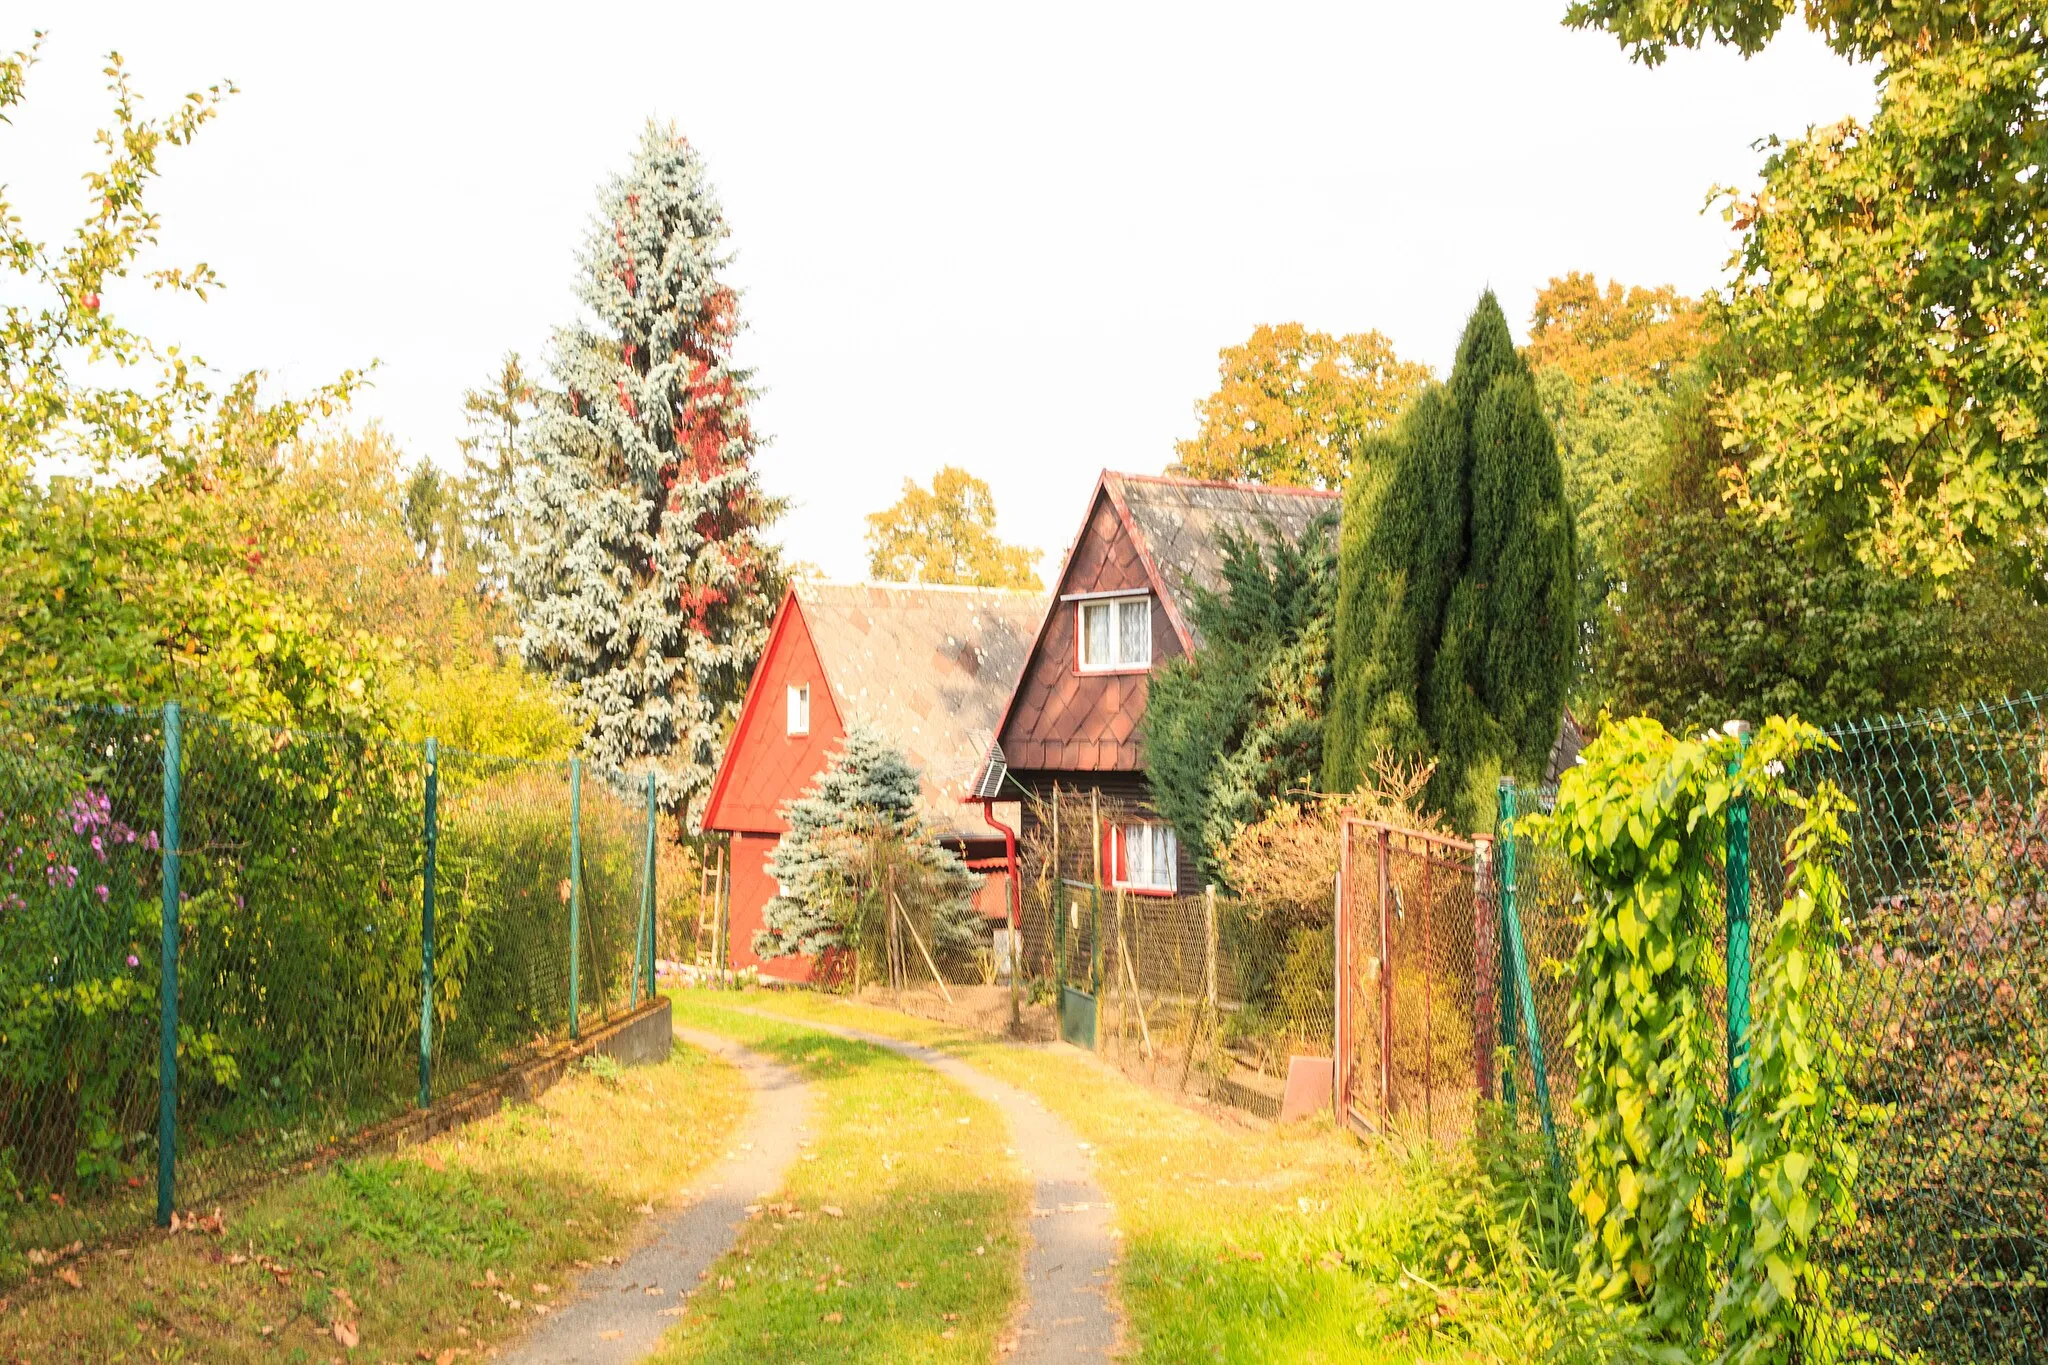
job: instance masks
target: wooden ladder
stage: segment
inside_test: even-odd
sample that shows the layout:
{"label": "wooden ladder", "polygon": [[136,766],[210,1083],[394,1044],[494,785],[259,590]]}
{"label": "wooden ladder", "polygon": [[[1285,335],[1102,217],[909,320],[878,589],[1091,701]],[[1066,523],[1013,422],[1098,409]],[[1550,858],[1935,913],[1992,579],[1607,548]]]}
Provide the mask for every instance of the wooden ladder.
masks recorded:
{"label": "wooden ladder", "polygon": [[702,969],[710,970],[721,966],[720,938],[726,874],[726,849],[720,845],[713,860],[707,860],[702,867],[697,922],[696,963]]}

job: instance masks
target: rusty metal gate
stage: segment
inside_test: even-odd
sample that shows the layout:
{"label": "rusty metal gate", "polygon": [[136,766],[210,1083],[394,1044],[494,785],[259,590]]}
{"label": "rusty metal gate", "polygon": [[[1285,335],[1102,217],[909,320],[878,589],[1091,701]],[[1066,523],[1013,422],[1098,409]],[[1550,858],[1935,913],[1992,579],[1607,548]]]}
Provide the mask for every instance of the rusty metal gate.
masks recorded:
{"label": "rusty metal gate", "polygon": [[1337,916],[1337,1079],[1344,1120],[1373,1133],[1393,1130],[1452,1139],[1471,1130],[1481,1080],[1492,1049],[1490,1014],[1477,1006],[1492,954],[1478,948],[1475,926],[1488,919],[1484,876],[1474,877],[1484,855],[1473,843],[1444,834],[1348,819],[1342,828]]}

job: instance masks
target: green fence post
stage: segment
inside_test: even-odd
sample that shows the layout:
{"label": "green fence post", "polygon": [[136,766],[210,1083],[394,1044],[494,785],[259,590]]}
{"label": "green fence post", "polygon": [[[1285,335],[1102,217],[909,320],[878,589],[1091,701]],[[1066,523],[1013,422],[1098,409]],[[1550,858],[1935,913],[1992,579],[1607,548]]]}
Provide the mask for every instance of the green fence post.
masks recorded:
{"label": "green fence post", "polygon": [[1505,869],[1502,911],[1508,937],[1515,988],[1519,998],[1523,1033],[1527,1040],[1534,1087],[1547,1154],[1553,1171],[1560,1165],[1541,1034],[1535,1011],[1526,947],[1519,919],[1513,874],[1515,869],[1514,842],[1515,795],[1511,781],[1503,780],[1501,791],[1503,822],[1502,838]]}
{"label": "green fence post", "polygon": [[[1516,871],[1515,847],[1512,829],[1516,810],[1516,792],[1512,779],[1503,778],[1499,785],[1495,844],[1496,848],[1495,869],[1498,885],[1497,903],[1504,910],[1496,916],[1497,960],[1497,1010],[1500,1048],[1511,1054],[1517,1045],[1516,1028],[1518,1004],[1514,997],[1514,977],[1505,906],[1513,900]],[[1504,1104],[1512,1111],[1517,1101],[1515,1071],[1512,1060],[1501,1068],[1501,1093]]]}
{"label": "green fence post", "polygon": [[431,1103],[431,1054],[434,1008],[434,914],[437,846],[438,745],[435,738],[425,740],[425,783],[423,828],[422,935],[421,966],[422,993],[420,1039],[418,1106],[424,1109]]}
{"label": "green fence post", "polygon": [[582,893],[580,830],[580,815],[582,767],[580,758],[571,758],[570,764],[571,808],[570,852],[569,991],[568,997],[569,1035],[572,1042],[579,1038],[580,1024],[579,996],[580,978],[580,917]]}
{"label": "green fence post", "polygon": [[[1746,795],[1738,791],[1729,806],[1726,831],[1726,924],[1727,940],[1726,981],[1727,1003],[1727,1095],[1730,1109],[1747,1084],[1746,1041],[1750,1023],[1751,924],[1750,872],[1750,811]],[[1751,730],[1746,722],[1730,721],[1725,729],[1738,740],[1738,754],[1729,761],[1730,778],[1738,773]]]}
{"label": "green fence post", "polygon": [[180,827],[182,779],[182,719],[178,703],[169,701],[162,708],[163,744],[163,778],[161,851],[160,1088],[158,1125],[157,1226],[169,1226],[173,1212],[175,1191],[178,998]]}
{"label": "green fence post", "polygon": [[[647,965],[645,956],[647,943],[646,920],[648,902],[647,897],[648,869],[643,865],[643,888],[639,917],[636,921],[635,948],[629,1003],[629,1009],[637,1009],[640,999],[641,986]],[[649,799],[651,804],[654,777],[651,771],[648,776]],[[652,852],[651,837],[646,848],[650,859]]]}
{"label": "green fence post", "polygon": [[658,982],[656,916],[658,865],[657,850],[658,830],[657,775],[651,770],[647,776],[645,860],[643,884],[643,931],[646,947],[645,975],[647,996],[651,1002],[656,996]]}

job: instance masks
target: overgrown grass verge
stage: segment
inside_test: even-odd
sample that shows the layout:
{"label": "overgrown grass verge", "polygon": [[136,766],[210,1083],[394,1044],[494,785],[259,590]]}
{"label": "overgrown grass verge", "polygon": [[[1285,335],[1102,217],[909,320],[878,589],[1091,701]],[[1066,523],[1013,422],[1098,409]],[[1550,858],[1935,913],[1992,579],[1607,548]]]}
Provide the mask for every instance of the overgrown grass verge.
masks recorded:
{"label": "overgrown grass verge", "polygon": [[1126,1249],[1121,1288],[1136,1358],[1147,1361],[1324,1361],[1395,1362],[1626,1358],[1610,1343],[1573,1341],[1582,1328],[1531,1241],[1542,1223],[1502,1204],[1521,1195],[1480,1179],[1470,1164],[1358,1143],[1319,1120],[1272,1129],[1217,1121],[1136,1085],[1087,1055],[1059,1046],[1022,1046],[965,1034],[943,1025],[810,993],[764,992],[743,997],[745,1007],[850,1025],[937,1046],[1037,1095],[1096,1147],[1099,1177],[1114,1202]]}
{"label": "overgrown grass verge", "polygon": [[724,1149],[747,1104],[744,1082],[735,1068],[680,1046],[666,1063],[625,1069],[605,1059],[583,1065],[541,1097],[397,1154],[353,1160],[273,1185],[194,1231],[152,1236],[132,1248],[68,1260],[0,1309],[0,1360],[35,1362],[429,1360],[481,1359],[490,1344],[515,1336],[563,1298],[578,1271],[626,1248],[643,1216],[674,1199]]}
{"label": "overgrown grass verge", "polygon": [[1021,1285],[1022,1233],[1030,1193],[1006,1147],[1008,1138],[999,1112],[923,1066],[879,1048],[732,1011],[729,996],[684,992],[675,1001],[678,1021],[726,1034],[801,1071],[817,1094],[818,1141],[793,1168],[784,1190],[743,1223],[736,1247],[715,1267],[653,1359],[662,1362],[904,1362],[992,1360]]}

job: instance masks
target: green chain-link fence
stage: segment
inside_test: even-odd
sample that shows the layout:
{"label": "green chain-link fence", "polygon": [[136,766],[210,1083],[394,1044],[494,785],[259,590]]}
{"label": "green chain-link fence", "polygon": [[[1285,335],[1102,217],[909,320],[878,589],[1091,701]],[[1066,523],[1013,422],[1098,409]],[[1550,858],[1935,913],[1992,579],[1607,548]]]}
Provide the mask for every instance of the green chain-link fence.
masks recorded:
{"label": "green chain-link fence", "polygon": [[[1849,1052],[1844,1059],[1855,1102],[1858,1219],[1826,1248],[1837,1307],[1864,1316],[1901,1358],[1939,1363],[2048,1360],[2048,1004],[2048,717],[2033,696],[1834,728],[1835,749],[1810,754],[1795,777],[1804,786],[1829,778],[1856,803],[1845,867],[1850,909],[1843,984],[1830,1005]],[[1502,1080],[1524,1111],[1555,1122],[1561,1146],[1571,1143],[1570,960],[1579,935],[1579,886],[1562,856],[1512,827],[1513,816],[1549,806],[1551,793],[1506,791],[1495,867],[1502,876],[1502,1041],[1515,1055]],[[1734,820],[1726,866],[1737,869],[1731,951],[1728,916],[1716,928],[1730,987],[1711,1003],[1718,1019],[1745,1019],[1747,941],[1762,941],[1781,893],[1782,814],[1758,812],[1747,838]],[[1540,1057],[1550,1101],[1545,1113],[1536,1082]],[[1516,990],[1515,952],[1526,966],[1527,991]],[[1744,902],[1756,923],[1744,934]]]}
{"label": "green chain-link fence", "polygon": [[640,1003],[651,987],[651,821],[646,801],[624,798],[567,762],[540,763],[255,726],[168,708],[141,711],[0,700],[0,1283],[65,1246],[188,1209],[329,1150],[355,1132],[477,1082]]}

